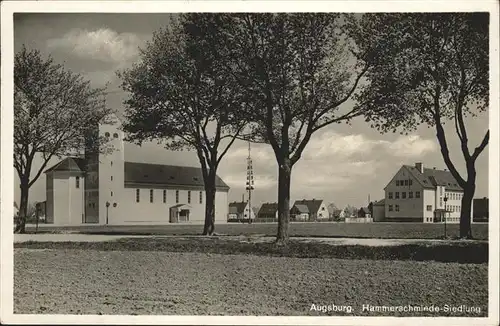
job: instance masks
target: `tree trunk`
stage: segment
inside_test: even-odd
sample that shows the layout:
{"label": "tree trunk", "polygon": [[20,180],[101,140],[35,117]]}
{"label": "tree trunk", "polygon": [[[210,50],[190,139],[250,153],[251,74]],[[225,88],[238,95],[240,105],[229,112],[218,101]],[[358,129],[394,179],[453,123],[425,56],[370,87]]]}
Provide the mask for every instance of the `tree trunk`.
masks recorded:
{"label": "tree trunk", "polygon": [[284,164],[280,164],[279,168],[278,185],[278,229],[276,243],[279,244],[285,244],[288,240],[289,236],[288,231],[289,227],[290,211],[290,195],[291,175],[291,171],[292,167],[289,159],[285,159]]}
{"label": "tree trunk", "polygon": [[16,227],[14,232],[16,233],[20,233],[22,234],[26,232],[25,228],[26,224],[27,212],[28,205],[29,185],[28,181],[26,180],[21,179],[21,183],[20,186],[21,190],[20,203],[19,208],[18,219],[16,222]]}
{"label": "tree trunk", "polygon": [[471,223],[472,209],[472,203],[475,191],[475,177],[473,181],[468,180],[466,187],[464,188],[464,192],[461,203],[460,222],[460,238],[472,239]]}
{"label": "tree trunk", "polygon": [[209,180],[205,180],[205,192],[206,196],[205,203],[205,220],[203,232],[203,235],[213,235],[215,228],[215,197],[216,193],[215,180],[215,173],[210,173],[208,179]]}

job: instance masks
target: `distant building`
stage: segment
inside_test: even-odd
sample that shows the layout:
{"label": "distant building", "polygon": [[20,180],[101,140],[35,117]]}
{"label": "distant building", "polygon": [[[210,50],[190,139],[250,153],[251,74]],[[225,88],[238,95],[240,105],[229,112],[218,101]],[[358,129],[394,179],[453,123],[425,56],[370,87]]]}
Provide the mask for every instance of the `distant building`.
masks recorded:
{"label": "distant building", "polygon": [[346,215],[346,213],[344,209],[334,209],[331,215],[332,218],[335,219],[341,219],[339,220],[345,219]]}
{"label": "distant building", "polygon": [[[109,224],[120,225],[162,224],[177,223],[203,223],[205,219],[205,211],[206,199],[201,168],[132,162],[126,162],[124,158],[124,135],[120,128],[118,119],[114,117],[114,123],[95,125],[95,133],[108,139],[113,148],[113,152],[105,154],[87,151],[84,158],[68,157],[46,170],[46,221],[55,225]],[[215,223],[226,223],[228,214],[228,195],[229,187],[217,175],[216,180],[215,209]]]}
{"label": "distant building", "polygon": [[292,220],[304,220],[307,213],[307,220],[313,221],[318,220],[329,219],[329,213],[326,206],[323,201],[324,200],[319,200],[315,199],[309,200],[304,199],[302,200],[297,200],[292,207],[290,213]]}
{"label": "distant building", "polygon": [[251,219],[255,219],[255,214],[253,210],[249,208],[248,202],[233,202],[229,204],[228,222],[237,221],[241,221]]}
{"label": "distant building", "polygon": [[371,218],[371,213],[368,207],[363,207],[358,210],[358,212],[357,217],[362,218]]}
{"label": "distant building", "polygon": [[385,199],[382,199],[373,203],[373,214],[372,212],[373,221],[376,222],[383,221],[385,218]]}
{"label": "distant building", "polygon": [[482,198],[473,199],[473,222],[488,222],[489,218],[489,199],[486,197]]}
{"label": "distant building", "polygon": [[308,205],[300,204],[296,204],[291,208],[290,213],[290,217],[292,220],[301,221],[305,221],[309,220],[309,210],[307,206]]}
{"label": "distant building", "polygon": [[264,203],[260,208],[257,215],[257,219],[274,220],[278,220],[278,203]]}
{"label": "distant building", "polygon": [[415,166],[403,165],[389,182],[385,188],[385,221],[406,222],[422,222],[426,223],[441,222],[446,218],[447,223],[459,223],[461,207],[461,200],[463,196],[463,190],[449,171],[443,170],[424,168],[423,163],[416,163]]}

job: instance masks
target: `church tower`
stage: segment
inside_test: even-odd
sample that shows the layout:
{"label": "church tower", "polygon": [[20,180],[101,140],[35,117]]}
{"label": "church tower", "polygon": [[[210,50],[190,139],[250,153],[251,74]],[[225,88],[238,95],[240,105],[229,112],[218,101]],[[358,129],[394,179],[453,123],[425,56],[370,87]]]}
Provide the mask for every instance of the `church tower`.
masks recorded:
{"label": "church tower", "polygon": [[85,206],[86,210],[85,219],[85,223],[112,224],[113,220],[113,216],[118,216],[120,209],[120,201],[123,197],[124,183],[124,136],[122,131],[120,130],[121,122],[114,114],[107,119],[106,123],[99,124],[97,128],[99,136],[106,140],[100,151],[90,150],[86,152],[87,168],[85,180]]}

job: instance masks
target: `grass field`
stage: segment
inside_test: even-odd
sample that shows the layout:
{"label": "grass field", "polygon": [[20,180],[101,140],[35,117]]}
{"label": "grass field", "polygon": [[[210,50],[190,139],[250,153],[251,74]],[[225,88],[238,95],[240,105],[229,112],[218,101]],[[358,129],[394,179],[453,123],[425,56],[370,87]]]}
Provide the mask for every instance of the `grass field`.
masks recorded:
{"label": "grass field", "polygon": [[[342,315],[375,316],[379,315],[396,316],[464,316],[471,317],[486,316],[488,300],[487,278],[488,264],[470,264],[384,260],[366,260],[323,258],[301,258],[246,255],[229,255],[159,251],[111,251],[68,249],[55,250],[51,249],[42,250],[15,248],[14,313],[91,314],[112,314],[249,315]],[[440,307],[440,312],[370,312],[362,310],[363,305],[399,306],[403,305]],[[351,312],[319,312],[311,309],[312,304],[323,305],[350,306]],[[475,310],[469,313],[445,312],[446,304],[450,307],[471,307]]]}
{"label": "grass field", "polygon": [[398,260],[431,261],[459,263],[473,263],[480,264],[488,262],[488,243],[484,241],[419,241],[412,243],[404,243],[389,245],[334,244],[315,241],[290,240],[286,246],[276,246],[273,241],[263,242],[256,238],[243,237],[238,239],[228,239],[228,237],[164,237],[124,238],[113,241],[95,242],[29,242],[15,243],[15,248],[40,249],[111,251],[122,251],[126,252],[139,251],[186,252],[190,253],[263,256],[299,258],[328,258],[382,260]]}
{"label": "grass field", "polygon": [[[291,223],[289,232],[291,236],[308,237],[346,237],[369,238],[383,238],[434,239],[444,238],[444,224],[404,223],[368,223],[364,224],[358,223]],[[153,234],[176,235],[192,235],[201,233],[203,226],[199,225],[179,224],[177,225],[149,226],[96,226],[66,227],[56,228],[45,226],[39,232],[65,232],[70,231],[83,233],[102,234]],[[238,235],[248,235],[257,234],[275,236],[277,231],[277,223],[265,223],[244,224],[232,223],[215,225],[217,234]],[[475,239],[488,240],[488,224],[472,224],[472,233]],[[447,237],[459,237],[459,228],[457,224],[447,225]],[[34,228],[28,228],[28,232],[32,232]]]}

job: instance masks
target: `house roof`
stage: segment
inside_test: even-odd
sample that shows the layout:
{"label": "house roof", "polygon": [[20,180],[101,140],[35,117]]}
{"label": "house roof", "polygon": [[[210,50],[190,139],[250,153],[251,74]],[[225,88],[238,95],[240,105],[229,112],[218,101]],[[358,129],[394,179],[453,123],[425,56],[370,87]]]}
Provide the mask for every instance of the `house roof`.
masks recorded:
{"label": "house roof", "polygon": [[229,204],[229,214],[242,214],[244,211],[247,204],[246,202],[233,202]]}
{"label": "house roof", "polygon": [[307,206],[303,204],[299,204],[292,206],[295,207],[298,211],[300,213],[309,213],[309,210]]}
{"label": "house roof", "polygon": [[81,158],[73,157],[67,157],[51,167],[49,169],[45,170],[45,174],[46,173],[53,171],[70,171],[79,172],[84,171],[85,167],[85,159]]}
{"label": "house roof", "polygon": [[419,182],[422,187],[430,189],[435,189],[436,186],[445,186],[446,190],[459,191],[463,191],[463,190],[453,176],[450,171],[435,169],[424,168],[423,173],[421,173],[416,167],[407,165],[402,166],[407,169],[414,178]]}
{"label": "house roof", "polygon": [[304,205],[307,206],[308,210],[310,213],[314,213],[318,212],[319,209],[323,201],[324,200],[315,200],[317,199],[308,200],[302,199],[304,200],[299,200],[295,201],[294,206],[300,205]]}
{"label": "house roof", "polygon": [[[201,168],[193,167],[167,165],[131,162],[125,162],[125,183],[170,185],[197,186],[203,187],[204,185],[203,177]],[[229,186],[218,176],[216,176],[216,187],[219,188],[229,189]]]}
{"label": "house roof", "polygon": [[341,215],[344,210],[342,209],[334,209],[332,213],[334,216],[338,216]]}
{"label": "house roof", "polygon": [[[124,167],[124,183],[143,184],[175,185],[204,187],[203,177],[201,168],[193,167],[167,165],[131,162],[125,162]],[[85,170],[86,161],[83,158],[67,157],[44,172],[47,173],[53,171],[73,171],[77,172]],[[229,189],[229,186],[218,176],[216,176],[216,187],[219,189]]]}
{"label": "house roof", "polygon": [[384,206],[385,204],[385,199],[382,199],[373,203],[373,206]]}
{"label": "house roof", "polygon": [[278,209],[278,204],[276,203],[263,203],[258,212],[258,215],[265,214],[275,214]]}

